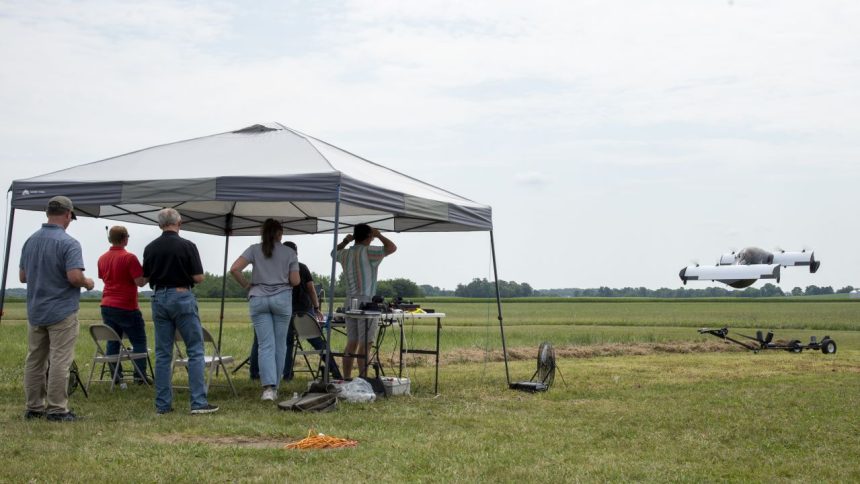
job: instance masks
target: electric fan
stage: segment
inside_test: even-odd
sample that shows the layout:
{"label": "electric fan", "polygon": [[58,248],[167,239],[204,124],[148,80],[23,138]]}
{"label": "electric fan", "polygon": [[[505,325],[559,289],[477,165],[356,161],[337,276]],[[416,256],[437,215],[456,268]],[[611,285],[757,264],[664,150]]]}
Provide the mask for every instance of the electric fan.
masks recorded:
{"label": "electric fan", "polygon": [[547,391],[553,383],[556,370],[557,369],[553,347],[550,342],[542,342],[539,347],[537,359],[537,367],[535,372],[529,381],[514,382],[509,384],[510,388],[533,393]]}

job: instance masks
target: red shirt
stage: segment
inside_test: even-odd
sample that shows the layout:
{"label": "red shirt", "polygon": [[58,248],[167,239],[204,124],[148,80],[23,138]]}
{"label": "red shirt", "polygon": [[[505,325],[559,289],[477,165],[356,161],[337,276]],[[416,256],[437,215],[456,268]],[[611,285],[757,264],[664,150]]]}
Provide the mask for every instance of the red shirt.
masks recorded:
{"label": "red shirt", "polygon": [[139,310],[138,299],[138,288],[133,279],[143,276],[141,264],[135,255],[126,251],[124,247],[113,246],[98,259],[98,277],[105,282],[101,306],[130,310]]}

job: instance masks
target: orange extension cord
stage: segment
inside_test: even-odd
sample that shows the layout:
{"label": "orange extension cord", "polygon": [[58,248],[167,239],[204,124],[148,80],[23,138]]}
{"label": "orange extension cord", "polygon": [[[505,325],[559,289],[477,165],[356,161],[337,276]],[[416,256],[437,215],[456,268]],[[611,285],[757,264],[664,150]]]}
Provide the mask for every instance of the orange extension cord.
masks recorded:
{"label": "orange extension cord", "polygon": [[357,447],[358,441],[348,439],[329,436],[319,433],[313,436],[314,430],[309,428],[308,436],[300,441],[287,444],[283,447],[286,449],[327,449],[340,448]]}

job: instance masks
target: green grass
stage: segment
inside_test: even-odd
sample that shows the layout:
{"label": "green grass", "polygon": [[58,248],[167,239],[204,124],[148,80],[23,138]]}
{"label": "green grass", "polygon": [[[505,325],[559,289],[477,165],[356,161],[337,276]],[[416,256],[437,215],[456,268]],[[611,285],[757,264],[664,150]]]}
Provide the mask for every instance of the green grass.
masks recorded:
{"label": "green grass", "polygon": [[[187,392],[177,390],[174,414],[155,416],[151,389],[136,387],[109,393],[106,385],[93,386],[89,400],[78,391],[72,397],[72,407],[87,419],[71,424],[23,421],[22,365],[26,349],[26,324],[21,303],[9,303],[0,330],[0,458],[0,482],[129,480],[133,482],[342,481],[347,479],[450,482],[499,481],[825,481],[848,482],[860,480],[860,409],[856,403],[860,390],[860,305],[841,302],[728,303],[700,302],[586,302],[507,303],[504,307],[508,345],[533,351],[541,340],[551,340],[556,346],[716,340],[696,333],[699,326],[776,329],[777,335],[801,339],[827,332],[839,342],[838,354],[769,352],[699,353],[561,359],[555,386],[546,394],[529,395],[505,389],[504,366],[496,361],[442,365],[439,397],[431,396],[432,370],[428,365],[409,369],[417,395],[387,399],[371,404],[341,404],[336,412],[325,414],[287,414],[259,401],[259,389],[242,370],[237,375],[238,399],[221,387],[212,390],[210,399],[223,407],[218,414],[190,417]],[[479,353],[500,346],[494,303],[425,301],[421,304],[447,313],[442,332],[443,354],[474,349]],[[224,351],[244,359],[251,338],[245,303],[227,303]],[[308,429],[359,440],[357,449],[297,452],[281,449],[283,443],[306,436]],[[86,376],[93,347],[85,326],[99,321],[97,304],[82,305],[82,329],[76,358]],[[405,328],[413,347],[433,344],[433,326],[428,322]],[[511,361],[510,371],[516,381],[532,375],[534,360]],[[207,327],[215,330],[219,304],[206,301],[200,305]],[[304,373],[281,391],[288,394],[305,388]]]}
{"label": "green grass", "polygon": [[[540,303],[523,300],[504,302],[502,308],[505,323],[510,326],[525,325],[551,325],[672,326],[697,328],[704,326],[732,326],[803,329],[860,330],[860,299],[779,298],[775,299],[733,299],[691,301],[687,300],[638,300],[622,299],[582,300],[571,298],[552,298]],[[495,300],[471,300],[434,299],[422,301],[422,307],[452,315],[444,321],[446,326],[478,326],[497,325],[497,311]],[[225,305],[224,322],[229,323],[248,323],[247,305],[241,301],[228,301]],[[200,302],[201,318],[206,322],[218,321],[220,314],[220,302],[212,300]],[[80,319],[84,321],[100,321],[99,301],[82,301]],[[23,301],[10,301],[6,303],[4,320],[26,320]],[[149,321],[148,304],[141,302],[145,318]],[[423,321],[424,325],[434,325],[433,321]]]}

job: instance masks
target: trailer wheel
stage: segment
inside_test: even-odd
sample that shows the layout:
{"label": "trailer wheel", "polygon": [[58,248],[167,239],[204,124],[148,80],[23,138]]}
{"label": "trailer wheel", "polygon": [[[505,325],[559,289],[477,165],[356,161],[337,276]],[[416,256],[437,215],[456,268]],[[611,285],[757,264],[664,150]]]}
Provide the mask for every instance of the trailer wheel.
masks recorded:
{"label": "trailer wheel", "polygon": [[797,340],[792,340],[789,344],[790,349],[789,350],[790,352],[797,353],[801,353],[803,349],[803,347],[801,341]]}
{"label": "trailer wheel", "polygon": [[834,340],[826,338],[821,342],[821,350],[823,354],[834,354],[837,350],[837,346]]}

